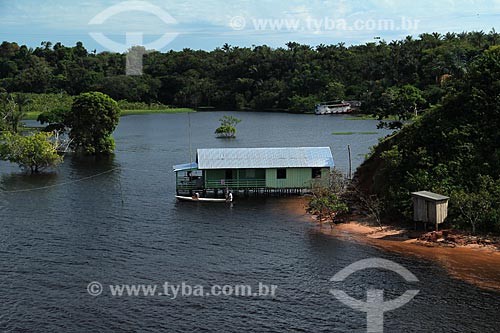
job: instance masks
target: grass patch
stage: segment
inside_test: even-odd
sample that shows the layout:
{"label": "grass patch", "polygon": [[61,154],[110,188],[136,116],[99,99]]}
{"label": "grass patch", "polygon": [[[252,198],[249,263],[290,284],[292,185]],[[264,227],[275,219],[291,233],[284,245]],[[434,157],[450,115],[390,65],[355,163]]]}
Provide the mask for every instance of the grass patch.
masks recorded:
{"label": "grass patch", "polygon": [[155,110],[122,110],[121,114],[122,116],[133,115],[150,114],[171,113],[178,113],[197,112],[193,109],[189,108],[169,108],[171,109]]}
{"label": "grass patch", "polygon": [[27,112],[24,118],[22,119],[25,120],[36,120],[38,116],[41,112]]}
{"label": "grass patch", "polygon": [[[195,110],[194,109],[186,108],[168,108],[170,109],[156,110],[122,110],[121,112],[121,116],[136,115],[147,114],[170,113],[178,113],[195,112]],[[23,120],[36,120],[39,115],[42,112],[27,112],[25,118],[24,116]]]}
{"label": "grass patch", "polygon": [[332,135],[374,135],[378,134],[378,132],[333,132]]}

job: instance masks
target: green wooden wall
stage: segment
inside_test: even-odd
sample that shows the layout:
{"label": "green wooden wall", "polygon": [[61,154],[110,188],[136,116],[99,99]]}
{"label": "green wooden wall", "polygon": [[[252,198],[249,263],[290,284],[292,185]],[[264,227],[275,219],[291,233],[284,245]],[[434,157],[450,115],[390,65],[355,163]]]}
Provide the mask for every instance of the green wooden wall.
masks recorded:
{"label": "green wooden wall", "polygon": [[[309,188],[313,180],[312,175],[312,168],[293,168],[291,169],[287,169],[286,179],[277,179],[277,169],[266,169],[266,188]],[[325,181],[325,185],[328,184],[329,172],[329,168],[322,168],[321,173],[322,174],[321,179]]]}
{"label": "green wooden wall", "polygon": [[[251,187],[282,188],[310,188],[313,180],[312,175],[312,168],[291,168],[287,170],[286,179],[277,179],[277,169],[257,169],[251,170],[247,169],[235,170],[231,170],[232,180],[226,180],[226,170],[205,170],[204,173],[205,188],[223,188],[228,187],[239,188]],[[321,168],[321,180],[326,187],[328,185],[330,169],[328,168]],[[225,180],[223,184],[220,180]]]}

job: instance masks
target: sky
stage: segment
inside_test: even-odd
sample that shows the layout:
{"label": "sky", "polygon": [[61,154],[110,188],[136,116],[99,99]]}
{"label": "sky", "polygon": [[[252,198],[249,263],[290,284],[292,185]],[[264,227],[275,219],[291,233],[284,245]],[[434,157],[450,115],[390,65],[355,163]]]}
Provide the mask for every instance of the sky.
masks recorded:
{"label": "sky", "polygon": [[62,0],[0,0],[0,39],[36,47],[43,41],[60,42],[71,47],[80,40],[88,50],[123,52],[133,45],[143,45],[147,48],[161,51],[178,50],[186,48],[212,50],[226,43],[233,46],[250,47],[254,45],[268,45],[274,47],[283,47],[290,41],[311,45],[344,43],[348,45],[365,43],[380,40],[393,41],[411,35],[415,37],[422,33],[476,31],[482,30],[488,32],[493,28],[500,32],[500,0],[411,0],[308,0],[149,0],[145,1],[95,0],[68,1]]}

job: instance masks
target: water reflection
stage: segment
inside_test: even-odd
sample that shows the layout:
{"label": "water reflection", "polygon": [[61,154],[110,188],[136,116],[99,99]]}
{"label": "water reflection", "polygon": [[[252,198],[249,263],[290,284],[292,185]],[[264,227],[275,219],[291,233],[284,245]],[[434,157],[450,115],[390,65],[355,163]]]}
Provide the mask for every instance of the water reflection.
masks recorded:
{"label": "water reflection", "polygon": [[59,172],[55,171],[47,172],[36,174],[30,174],[30,172],[21,172],[23,171],[15,173],[14,172],[7,174],[0,174],[0,190],[6,192],[12,193],[21,192],[25,192],[34,189],[46,188],[54,186],[58,181],[62,178]]}

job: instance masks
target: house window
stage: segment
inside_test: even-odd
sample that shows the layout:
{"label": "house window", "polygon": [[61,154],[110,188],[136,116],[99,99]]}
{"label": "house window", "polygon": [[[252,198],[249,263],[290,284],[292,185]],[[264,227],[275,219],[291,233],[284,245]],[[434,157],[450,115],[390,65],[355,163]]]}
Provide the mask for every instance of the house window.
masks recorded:
{"label": "house window", "polygon": [[286,179],[287,177],[287,169],[283,168],[279,169],[277,169],[277,179]]}
{"label": "house window", "polygon": [[247,178],[254,179],[256,176],[255,169],[248,169],[246,170],[245,171],[245,178]]}
{"label": "house window", "polygon": [[322,169],[320,168],[312,168],[312,177],[313,179],[320,178],[321,178],[322,174]]}

